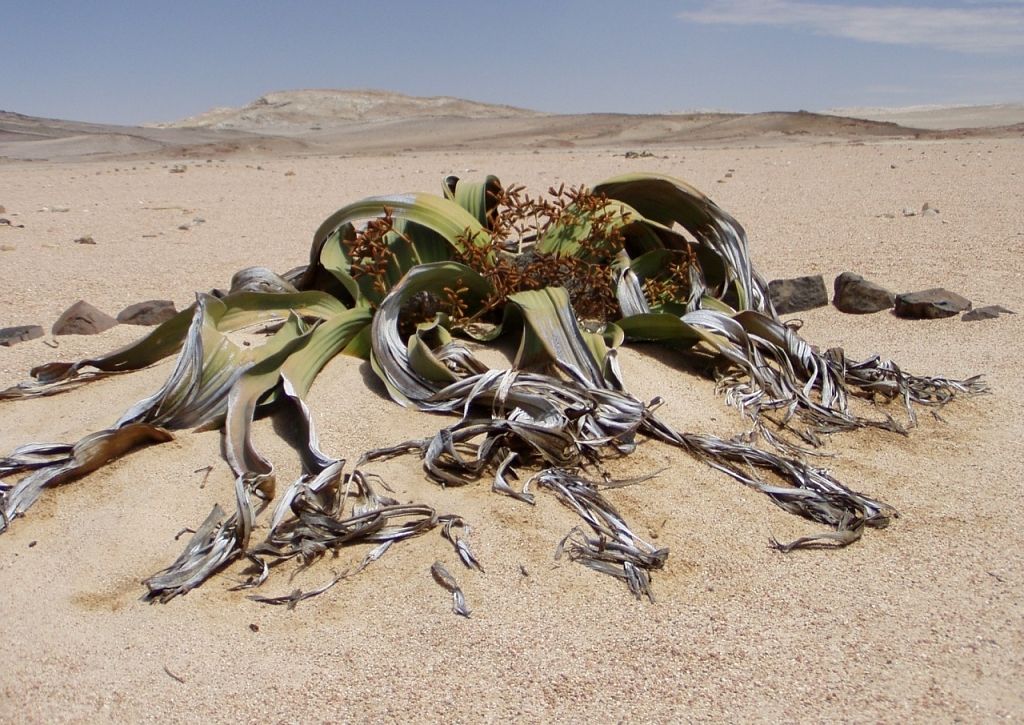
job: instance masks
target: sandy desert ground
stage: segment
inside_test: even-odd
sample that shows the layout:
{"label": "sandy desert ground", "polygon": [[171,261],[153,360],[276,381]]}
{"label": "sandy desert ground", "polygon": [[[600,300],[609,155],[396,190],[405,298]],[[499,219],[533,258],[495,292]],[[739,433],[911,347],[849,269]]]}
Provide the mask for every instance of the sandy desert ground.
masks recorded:
{"label": "sandy desert ground", "polygon": [[[450,546],[433,532],[398,546],[365,572],[292,610],[255,603],[230,590],[240,566],[164,606],[143,603],[141,579],[170,563],[180,552],[179,529],[199,524],[215,502],[231,505],[231,479],[215,433],[182,433],[171,443],[139,451],[82,480],[50,492],[0,540],[0,721],[451,721],[559,720],[628,721],[987,721],[1024,719],[1024,549],[1016,515],[1024,503],[1020,365],[1023,314],[981,322],[900,320],[887,313],[849,317],[830,307],[802,313],[806,338],[821,346],[843,345],[856,358],[879,352],[912,371],[963,377],[982,372],[993,393],[948,406],[939,421],[926,412],[908,438],[865,431],[834,437],[827,466],[844,482],[895,505],[902,517],[847,549],[780,554],[768,547],[769,536],[794,537],[814,528],[676,450],[649,441],[618,470],[639,473],[669,467],[658,479],[608,493],[627,519],[672,551],[666,567],[653,577],[657,603],[637,602],[620,583],[553,556],[555,545],[578,520],[551,496],[532,508],[479,487],[442,490],[425,479],[417,460],[405,458],[374,467],[404,499],[418,499],[468,518],[485,574],[457,570]],[[1024,138],[927,139],[866,137],[657,145],[654,158],[625,159],[623,141],[546,148],[535,139],[495,151],[484,142],[461,149],[362,154],[241,152],[171,159],[166,154],[0,163],[0,203],[18,228],[0,227],[0,326],[51,323],[72,302],[83,298],[112,314],[134,301],[164,297],[187,306],[193,291],[225,286],[235,270],[252,264],[285,270],[305,261],[312,231],[333,209],[368,194],[413,190],[437,191],[442,176],[491,173],[539,192],[558,182],[589,183],[629,170],[655,170],[688,179],[738,218],[750,234],[753,261],[767,278],[852,270],[900,292],[944,285],[975,301],[1024,311]],[[324,370],[309,396],[325,450],[344,456],[436,430],[441,421],[393,405],[359,360],[338,358]],[[108,379],[55,398],[0,404],[0,452],[29,441],[71,440],[112,422],[124,408],[159,386],[171,367],[167,362],[139,373]],[[664,418],[684,429],[731,436],[742,428],[739,417],[672,353],[640,345],[622,353],[626,381],[639,397],[665,396]],[[36,363],[97,354],[135,339],[143,330],[122,325],[98,336],[47,337],[0,350],[0,388],[22,380]],[[454,617],[450,598],[429,576],[432,561],[446,561],[465,589],[473,617]],[[287,482],[299,471],[296,459],[264,421],[257,441]],[[318,564],[299,581],[305,588],[327,579],[361,552]],[[266,593],[286,593],[296,586],[280,574],[265,585]],[[902,217],[902,208],[938,207],[940,215]],[[96,245],[72,243],[87,233]]]}

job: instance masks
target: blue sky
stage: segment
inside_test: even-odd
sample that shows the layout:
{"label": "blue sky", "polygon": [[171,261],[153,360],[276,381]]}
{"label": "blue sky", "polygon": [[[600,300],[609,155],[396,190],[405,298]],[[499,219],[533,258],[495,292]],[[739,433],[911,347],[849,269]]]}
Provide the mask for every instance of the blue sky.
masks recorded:
{"label": "blue sky", "polygon": [[839,106],[893,106],[1024,101],[1024,1],[877,0],[581,0],[447,1],[381,0],[202,2],[189,0],[60,2],[0,0],[4,32],[0,47],[0,109],[35,115],[102,122],[133,123],[181,118],[218,105],[242,105],[269,91],[302,88],[377,88],[419,95],[447,95],[558,112],[618,112],[649,113],[707,108],[739,111],[821,109]]}

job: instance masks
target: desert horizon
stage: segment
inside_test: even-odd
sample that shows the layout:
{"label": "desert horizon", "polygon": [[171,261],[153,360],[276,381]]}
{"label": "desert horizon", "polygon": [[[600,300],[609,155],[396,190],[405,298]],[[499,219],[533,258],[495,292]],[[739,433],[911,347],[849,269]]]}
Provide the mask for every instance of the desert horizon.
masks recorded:
{"label": "desert horizon", "polygon": [[0,110],[0,161],[51,161],[129,158],[134,155],[157,154],[186,157],[268,153],[293,155],[328,154],[402,153],[426,150],[592,148],[610,144],[630,144],[631,150],[640,151],[668,144],[716,145],[779,144],[796,140],[839,143],[889,139],[1010,138],[1024,135],[1024,104],[836,109],[836,113],[768,110],[755,113],[706,112],[651,114],[612,113],[558,114],[449,97],[420,97],[379,90],[310,89],[267,93],[241,108],[217,107],[192,117],[137,126],[85,123],[67,119],[46,119]]}
{"label": "desert horizon", "polygon": [[[1024,713],[1024,568],[1013,513],[1023,501],[1019,361],[1024,243],[1024,105],[865,109],[861,117],[801,112],[662,114],[548,114],[445,97],[413,97],[379,91],[284,91],[243,106],[143,127],[80,123],[0,112],[0,202],[1,328],[39,325],[43,335],[0,349],[0,391],[24,381],[36,365],[90,358],[136,341],[150,328],[119,323],[98,334],[53,335],[51,327],[75,301],[85,300],[111,316],[137,302],[164,299],[185,310],[200,292],[228,288],[235,271],[256,265],[281,273],[307,263],[316,229],[338,208],[369,196],[415,192],[441,196],[444,178],[483,179],[487,173],[538,196],[559,185],[589,185],[627,173],[664,174],[687,181],[743,224],[753,266],[767,280],[821,275],[829,304],[781,316],[820,352],[841,346],[852,360],[879,355],[913,374],[985,379],[990,392],[918,410],[917,423],[904,434],[869,427],[832,434],[812,461],[855,490],[892,504],[900,516],[847,547],[777,552],[768,542],[818,534],[828,528],[786,513],[764,496],[672,446],[644,437],[632,455],[606,462],[614,478],[655,477],[602,492],[639,534],[669,552],[663,568],[650,572],[654,602],[635,598],[624,583],[554,553],[581,518],[545,490],[533,505],[491,492],[491,475],[469,485],[443,487],[428,478],[416,455],[368,464],[402,503],[416,501],[465,518],[482,572],[467,569],[436,530],[401,542],[366,569],[292,608],[258,603],[231,588],[246,577],[244,559],[166,605],[143,602],[144,579],[172,563],[215,504],[234,511],[236,490],[219,431],[174,430],[174,440],[135,451],[80,479],[50,488],[0,536],[0,719],[13,722],[310,720],[391,721],[813,721],[904,722],[1015,720]],[[399,406],[365,360],[339,354],[318,375],[306,397],[323,451],[352,463],[365,451],[431,435],[458,419]],[[160,388],[175,366],[173,356],[136,372],[113,375],[55,396],[0,401],[0,457],[29,442],[75,442]],[[718,393],[708,371],[667,345],[625,343],[619,354],[625,388],[640,401],[664,400],[657,414],[680,430],[728,439],[747,432],[746,419]],[[848,315],[834,305],[833,280],[850,271],[897,293],[946,287],[978,307],[999,306],[1015,312],[992,319],[901,319],[890,310]],[[304,571],[278,570],[257,593],[285,596],[326,584],[371,551],[364,545],[322,558]],[[254,444],[275,465],[279,491],[301,474],[300,459],[269,417],[255,423]],[[457,578],[473,614],[461,618],[430,571],[438,560]],[[511,365],[515,344],[486,348],[473,345],[491,366]],[[906,421],[896,400],[879,410]],[[238,345],[263,341],[249,330]]]}

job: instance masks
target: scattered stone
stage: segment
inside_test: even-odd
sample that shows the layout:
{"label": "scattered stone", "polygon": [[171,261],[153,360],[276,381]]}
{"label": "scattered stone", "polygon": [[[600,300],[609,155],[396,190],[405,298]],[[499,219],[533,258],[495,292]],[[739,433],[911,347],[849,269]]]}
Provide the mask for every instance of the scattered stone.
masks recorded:
{"label": "scattered stone", "polygon": [[94,239],[91,235],[86,235],[81,237],[72,240],[77,244],[90,245],[95,245],[96,243]]}
{"label": "scattered stone", "polygon": [[196,217],[189,222],[184,223],[178,226],[178,229],[183,230],[188,230],[195,226],[205,223],[205,219],[200,217]]}
{"label": "scattered stone", "polygon": [[296,174],[293,170],[289,170],[284,173],[284,176],[295,176]]}
{"label": "scattered stone", "polygon": [[897,165],[893,163],[890,164],[890,169],[896,169],[897,167]]}
{"label": "scattered stone", "polygon": [[873,282],[867,281],[861,276],[851,272],[844,272],[834,279],[834,296],[833,303],[836,308],[842,312],[852,314],[868,314],[892,308],[895,303],[895,296],[892,292]]}
{"label": "scattered stone", "polygon": [[897,215],[893,212],[887,212],[877,216],[881,218],[891,219],[895,219]]}
{"label": "scattered stone", "polygon": [[177,313],[174,303],[169,300],[149,300],[128,306],[117,315],[117,321],[123,324],[150,326],[158,325],[174,317]]}
{"label": "scattered stone", "polygon": [[912,217],[917,215],[917,211],[909,207],[905,207],[902,211],[902,216],[907,217]]}
{"label": "scattered stone", "polygon": [[648,150],[636,151],[631,150],[625,152],[624,156],[626,159],[649,158],[654,157],[654,154]]}
{"label": "scattered stone", "polygon": [[8,347],[22,342],[38,338],[44,336],[44,331],[42,327],[37,325],[25,325],[10,327],[0,329],[0,346],[4,346]]}
{"label": "scattered stone", "polygon": [[822,275],[813,275],[794,278],[773,280],[769,282],[769,294],[777,312],[783,314],[808,310],[828,305],[828,295]]}
{"label": "scattered stone", "polygon": [[921,216],[934,216],[939,214],[939,210],[933,207],[927,202],[925,202],[922,207],[921,212]]}
{"label": "scattered stone", "polygon": [[1013,311],[998,305],[993,305],[973,309],[963,314],[961,318],[962,321],[975,321],[998,318],[1002,314],[1015,314]]}
{"label": "scattered stone", "polygon": [[180,174],[187,172],[187,166],[178,164],[173,166],[169,169],[169,173]]}
{"label": "scattered stone", "polygon": [[117,325],[118,321],[85,301],[79,300],[62,314],[54,324],[51,331],[53,335],[62,335],[77,334],[86,335],[97,334]]}
{"label": "scattered stone", "polygon": [[0,244],[0,252],[14,251],[16,250],[16,246],[8,244]]}
{"label": "scattered stone", "polygon": [[6,213],[6,208],[2,205],[0,205],[0,214]]}
{"label": "scattered stone", "polygon": [[964,297],[943,288],[934,288],[922,291],[897,295],[895,301],[895,313],[898,317],[913,319],[935,319],[949,317],[963,311],[970,310],[972,303]]}
{"label": "scattered stone", "polygon": [[0,218],[0,226],[9,226],[13,228],[25,228],[25,224],[14,224],[8,219],[4,218]]}

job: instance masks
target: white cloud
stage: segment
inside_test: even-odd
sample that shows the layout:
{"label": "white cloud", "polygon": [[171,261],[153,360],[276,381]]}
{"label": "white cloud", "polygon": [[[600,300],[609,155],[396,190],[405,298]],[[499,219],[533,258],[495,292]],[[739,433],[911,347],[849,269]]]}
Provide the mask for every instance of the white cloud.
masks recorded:
{"label": "white cloud", "polygon": [[703,24],[762,25],[802,29],[818,34],[841,37],[868,42],[929,47],[969,53],[1018,53],[1024,51],[1024,9],[1021,2],[976,2],[962,7],[927,7],[891,4],[878,6],[834,4],[796,0],[706,0],[697,7],[677,14],[680,19]]}

